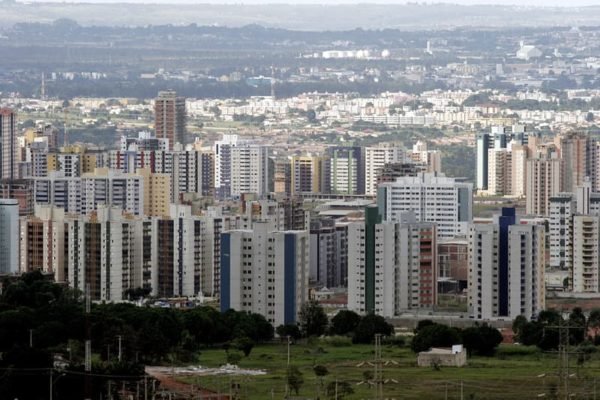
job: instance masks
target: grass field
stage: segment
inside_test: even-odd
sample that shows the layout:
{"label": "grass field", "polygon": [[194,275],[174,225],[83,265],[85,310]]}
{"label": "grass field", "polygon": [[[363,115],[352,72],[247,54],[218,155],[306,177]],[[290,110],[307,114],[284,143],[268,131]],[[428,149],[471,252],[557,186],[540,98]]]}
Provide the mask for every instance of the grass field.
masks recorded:
{"label": "grass field", "polygon": [[[494,358],[474,357],[469,359],[469,366],[461,368],[442,367],[439,371],[432,368],[417,368],[416,357],[407,347],[382,346],[383,361],[392,360],[398,363],[384,366],[384,379],[389,380],[384,386],[384,399],[461,399],[461,384],[464,399],[531,399],[540,397],[554,398],[558,389],[557,368],[557,358],[555,354],[543,353],[534,348],[519,346],[502,346]],[[298,397],[316,399],[320,389],[321,399],[334,398],[325,396],[323,388],[319,389],[319,381],[311,368],[316,364],[325,365],[330,373],[325,377],[323,386],[336,380],[351,383],[354,393],[343,398],[350,399],[374,399],[375,388],[363,383],[363,372],[374,368],[366,363],[361,367],[356,366],[361,362],[373,360],[373,347],[366,345],[338,347],[317,342],[311,345],[297,344],[291,346],[291,364],[297,366],[303,374],[304,383]],[[181,378],[225,394],[228,390],[230,379],[240,385],[239,399],[284,399],[287,355],[287,345],[257,345],[248,358],[243,358],[239,364],[240,368],[256,368],[268,370],[268,375],[256,377],[219,377]],[[593,399],[594,377],[600,375],[600,355],[593,355],[591,359],[579,366],[574,355],[571,361],[569,384],[569,393],[574,393],[576,398]],[[204,350],[200,356],[200,365],[214,367],[225,363],[225,350]],[[597,395],[600,399],[600,381]]]}

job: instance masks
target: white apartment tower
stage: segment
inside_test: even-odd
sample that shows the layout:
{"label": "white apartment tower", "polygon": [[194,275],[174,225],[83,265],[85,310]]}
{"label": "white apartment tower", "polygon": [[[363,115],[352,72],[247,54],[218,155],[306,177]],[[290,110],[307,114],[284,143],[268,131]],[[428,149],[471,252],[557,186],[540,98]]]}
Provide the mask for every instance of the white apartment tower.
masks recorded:
{"label": "white apartment tower", "polygon": [[18,272],[19,264],[19,205],[17,199],[0,199],[0,274],[10,274]]}
{"label": "white apartment tower", "polygon": [[380,171],[386,164],[402,162],[404,161],[404,152],[403,148],[395,146],[382,146],[365,147],[365,195],[375,196],[377,193],[377,178]]}
{"label": "white apartment tower", "polygon": [[469,273],[468,296],[470,317],[476,319],[513,319],[521,314],[529,320],[545,308],[545,290],[544,281],[545,259],[545,227],[541,224],[519,224],[513,208],[504,208],[501,215],[496,217],[493,224],[471,224],[469,235]]}
{"label": "white apartment tower", "polygon": [[270,182],[269,181],[269,148],[265,146],[238,146],[231,149],[231,196],[238,197],[245,193],[254,193],[258,195],[264,195],[269,193]]}
{"label": "white apartment tower", "polygon": [[423,308],[430,309],[435,306],[437,299],[437,236],[435,224],[425,222],[417,223],[413,213],[404,213],[399,220],[394,222],[382,221],[377,206],[370,206],[365,211],[365,221],[351,223],[348,227],[348,309],[364,314],[372,312],[385,317],[394,317],[405,311]]}
{"label": "white apartment tower", "polygon": [[397,178],[395,182],[387,182],[379,184],[377,202],[385,221],[397,221],[402,212],[414,211],[417,221],[426,222],[433,222],[437,224],[438,238],[452,238],[459,235],[465,235],[468,230],[468,225],[472,219],[472,184],[457,181],[441,174],[427,173],[421,173],[414,177]]}
{"label": "white apartment tower", "polygon": [[123,300],[126,291],[140,286],[142,279],[141,273],[142,255],[140,248],[141,244],[142,228],[141,219],[124,216],[122,210],[118,207],[107,207],[100,204],[97,209],[88,216],[81,216],[66,218],[66,235],[67,267],[68,271],[67,280],[70,286],[82,291],[89,285],[92,300],[115,301]]}
{"label": "white apartment tower", "polygon": [[297,322],[299,309],[308,299],[308,281],[310,257],[309,236],[308,231],[281,231],[273,230],[273,225],[267,221],[255,222],[252,230],[235,230],[223,233],[221,239],[221,280],[220,303],[222,312],[231,309],[261,314],[275,326]]}

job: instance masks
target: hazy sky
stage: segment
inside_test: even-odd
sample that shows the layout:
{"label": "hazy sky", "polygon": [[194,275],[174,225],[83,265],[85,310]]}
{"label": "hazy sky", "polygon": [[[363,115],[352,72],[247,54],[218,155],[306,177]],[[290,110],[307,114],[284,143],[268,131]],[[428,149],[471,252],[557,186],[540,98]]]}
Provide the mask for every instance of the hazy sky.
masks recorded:
{"label": "hazy sky", "polygon": [[[366,3],[375,4],[402,4],[408,2],[408,0],[27,0],[27,2],[74,2],[97,3],[115,3],[119,2],[140,3],[174,3],[199,4],[204,3],[221,4],[225,3],[230,4],[262,4],[277,3],[300,4],[362,4]],[[482,4],[492,5],[495,4],[510,5],[533,6],[563,6],[563,7],[600,5],[600,0],[495,0],[448,0],[426,1],[412,0],[412,2],[425,3],[448,3],[465,5]]]}

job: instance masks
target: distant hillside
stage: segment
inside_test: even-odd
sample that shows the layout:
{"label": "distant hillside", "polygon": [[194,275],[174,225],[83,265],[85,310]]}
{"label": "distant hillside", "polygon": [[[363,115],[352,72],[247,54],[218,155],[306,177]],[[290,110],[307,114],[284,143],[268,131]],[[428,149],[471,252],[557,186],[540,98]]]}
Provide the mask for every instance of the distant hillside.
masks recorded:
{"label": "distant hillside", "polygon": [[342,30],[358,28],[373,29],[379,28],[416,29],[439,29],[457,27],[518,27],[569,25],[578,26],[597,25],[600,18],[600,6],[573,8],[542,8],[511,6],[464,6],[447,4],[365,5],[286,5],[282,4],[260,5],[174,4],[149,4],[117,3],[113,4],[73,3],[47,3],[25,4],[9,0],[0,2],[1,12],[0,27],[8,27],[20,22],[49,22],[61,18],[70,18],[83,25],[114,26],[134,26],[195,23],[201,25],[241,26],[252,24],[298,30]]}

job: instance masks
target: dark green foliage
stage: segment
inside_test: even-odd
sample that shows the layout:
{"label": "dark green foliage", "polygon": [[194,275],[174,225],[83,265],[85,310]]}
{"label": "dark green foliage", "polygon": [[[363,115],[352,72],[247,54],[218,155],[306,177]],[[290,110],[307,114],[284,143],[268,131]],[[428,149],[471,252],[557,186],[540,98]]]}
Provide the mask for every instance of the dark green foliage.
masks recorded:
{"label": "dark green foliage", "polygon": [[[100,356],[92,368],[97,377],[93,383],[96,393],[105,393],[107,375],[143,376],[145,363],[160,363],[166,361],[195,362],[200,347],[233,341],[235,349],[249,356],[255,343],[269,341],[273,338],[273,326],[261,315],[230,311],[223,314],[209,307],[200,307],[186,310],[140,307],[130,304],[104,304],[92,305],[91,315],[85,314],[81,296],[75,291],[54,283],[38,272],[4,280],[4,292],[0,296],[0,368],[6,371],[0,382],[0,398],[47,399],[48,368],[52,367],[52,354],[61,353],[64,359],[70,361],[66,367],[66,376],[60,378],[55,388],[55,398],[68,400],[83,398],[83,344],[88,326],[92,341],[92,352]],[[44,368],[34,376],[21,374],[18,369],[25,368]],[[118,336],[121,340],[122,360],[118,362]],[[28,347],[31,332],[33,348]]]}
{"label": "dark green foliage", "polygon": [[411,345],[412,351],[417,352],[426,351],[433,347],[450,347],[453,345],[461,343],[461,338],[458,330],[441,324],[434,324],[432,325],[428,325],[419,329],[413,338]]}
{"label": "dark green foliage", "polygon": [[558,349],[559,343],[559,325],[566,323],[579,328],[575,329],[570,329],[570,343],[576,345],[580,343],[585,339],[585,333],[588,326],[585,316],[580,309],[575,308],[569,317],[569,320],[565,322],[560,314],[554,310],[546,310],[539,313],[536,320],[527,322],[521,317],[517,317],[513,324],[513,330],[515,333],[515,339],[523,345],[534,345],[545,351]]}
{"label": "dark green foliage", "polygon": [[572,310],[569,316],[568,321],[569,326],[574,327],[571,329],[569,329],[570,339],[570,344],[577,345],[583,342],[585,338],[587,323],[586,318],[581,308],[577,307]]}
{"label": "dark green foliage", "polygon": [[353,343],[372,343],[376,334],[380,334],[384,336],[390,336],[393,332],[393,326],[387,323],[383,317],[373,314],[369,314],[363,317],[354,332]]}
{"label": "dark green foliage", "polygon": [[322,365],[315,365],[313,368],[313,370],[316,376],[320,378],[324,377],[324,376],[328,375],[329,372],[326,366]]}
{"label": "dark green foliage", "polygon": [[232,346],[243,353],[245,357],[249,356],[255,344],[254,341],[247,337],[238,337],[232,342]]}
{"label": "dark green foliage", "polygon": [[463,345],[468,350],[469,354],[475,354],[483,356],[492,356],[498,346],[502,341],[502,336],[497,329],[486,325],[478,326],[466,328],[461,332]]}
{"label": "dark green foliage", "polygon": [[317,336],[321,336],[326,332],[328,324],[328,319],[322,307],[315,301],[311,300],[303,304],[299,313],[299,325],[302,335],[306,337]]}
{"label": "dark green foliage", "polygon": [[288,370],[287,377],[288,384],[291,390],[292,390],[298,395],[301,387],[304,383],[303,375],[301,371],[295,366],[290,366]]}
{"label": "dark green foliage", "polygon": [[512,330],[514,334],[517,341],[521,341],[520,336],[522,333],[524,328],[527,324],[528,322],[527,320],[524,316],[520,315],[518,316],[517,316],[513,322],[512,326]]}
{"label": "dark green foliage", "polygon": [[347,396],[352,395],[354,391],[351,384],[345,381],[336,381],[328,383],[326,391],[327,391],[327,396],[331,399],[343,399]]}
{"label": "dark green foliage", "polygon": [[281,325],[276,328],[276,332],[279,337],[283,338],[288,336],[295,340],[299,339],[302,335],[301,334],[300,328],[295,324],[284,324],[286,325]]}
{"label": "dark green foliage", "polygon": [[344,335],[352,333],[360,323],[361,317],[356,313],[352,311],[348,310],[341,310],[331,319],[330,333],[334,335]]}

